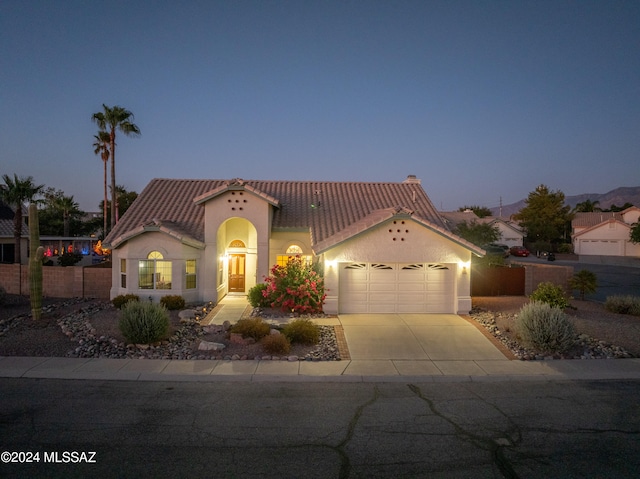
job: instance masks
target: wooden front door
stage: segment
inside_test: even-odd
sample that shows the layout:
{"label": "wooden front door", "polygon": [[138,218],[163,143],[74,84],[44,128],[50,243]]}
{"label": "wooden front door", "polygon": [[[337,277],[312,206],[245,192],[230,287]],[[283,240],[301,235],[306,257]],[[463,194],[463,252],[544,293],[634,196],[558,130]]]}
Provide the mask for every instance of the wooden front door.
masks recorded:
{"label": "wooden front door", "polygon": [[231,254],[229,260],[229,292],[245,292],[245,254]]}

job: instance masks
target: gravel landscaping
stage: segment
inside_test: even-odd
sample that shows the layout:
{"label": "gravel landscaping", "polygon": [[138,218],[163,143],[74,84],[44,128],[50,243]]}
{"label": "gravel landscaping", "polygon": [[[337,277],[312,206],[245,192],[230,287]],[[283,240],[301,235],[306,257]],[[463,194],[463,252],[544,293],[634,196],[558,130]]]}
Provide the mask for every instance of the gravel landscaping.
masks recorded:
{"label": "gravel landscaping", "polygon": [[[179,311],[170,311],[170,337],[165,341],[151,345],[140,345],[128,344],[118,329],[119,311],[109,302],[80,299],[49,301],[43,309],[42,320],[35,322],[30,317],[28,298],[9,297],[9,302],[0,308],[0,355],[11,356],[37,356],[95,358],[186,359],[268,360],[307,361],[330,361],[341,360],[345,353],[339,346],[335,328],[331,326],[320,326],[320,342],[316,345],[293,345],[288,355],[278,356],[265,353],[261,344],[243,340],[229,340],[228,325],[202,325],[201,321],[207,313],[203,309],[211,304],[188,308],[196,312],[194,318],[181,318]],[[265,313],[269,322],[278,323],[285,317],[274,312]],[[202,343],[217,344],[225,346],[223,350],[200,350]]]}
{"label": "gravel landscaping", "polygon": [[[260,343],[230,341],[226,325],[203,325],[199,322],[206,312],[201,309],[212,305],[201,305],[193,308],[197,314],[195,319],[181,319],[177,311],[171,312],[171,338],[156,345],[128,345],[118,329],[119,311],[109,302],[84,299],[45,300],[42,319],[36,322],[31,319],[28,298],[8,295],[4,305],[0,306],[0,356],[76,357],[186,359],[202,359],[316,361],[334,361],[348,358],[346,347],[340,343],[340,327],[321,326],[321,337],[318,345],[311,346],[293,345],[289,354],[282,356],[265,354]],[[473,310],[469,317],[511,351],[516,358],[524,360],[545,359],[591,359],[640,357],[640,317],[610,313],[600,304],[587,301],[572,301],[572,307],[566,310],[578,333],[576,347],[562,355],[546,355],[541,352],[528,350],[519,344],[514,326],[515,318],[522,305],[529,301],[526,297],[486,297],[473,299]],[[257,310],[252,312],[272,323],[281,323],[289,317],[273,310]],[[223,350],[199,350],[201,342],[223,344]]]}

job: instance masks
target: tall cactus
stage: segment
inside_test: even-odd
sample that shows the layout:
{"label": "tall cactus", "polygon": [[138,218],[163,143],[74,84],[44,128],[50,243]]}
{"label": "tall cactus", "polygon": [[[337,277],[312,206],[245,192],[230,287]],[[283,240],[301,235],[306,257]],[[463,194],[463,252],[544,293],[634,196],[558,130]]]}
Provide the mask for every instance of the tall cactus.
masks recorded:
{"label": "tall cactus", "polygon": [[29,272],[30,297],[32,316],[35,321],[41,319],[42,309],[43,258],[44,252],[44,248],[40,246],[39,225],[37,206],[33,203],[29,205],[29,224],[30,246]]}

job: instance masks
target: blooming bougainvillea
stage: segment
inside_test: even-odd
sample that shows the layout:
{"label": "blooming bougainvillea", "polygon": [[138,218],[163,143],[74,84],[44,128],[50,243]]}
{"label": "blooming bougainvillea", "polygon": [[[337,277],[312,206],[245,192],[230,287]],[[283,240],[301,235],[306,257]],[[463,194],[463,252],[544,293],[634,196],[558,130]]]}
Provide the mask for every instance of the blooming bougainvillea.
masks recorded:
{"label": "blooming bougainvillea", "polygon": [[304,262],[300,256],[290,257],[290,259],[286,266],[275,265],[271,268],[270,275],[265,278],[266,288],[262,290],[263,297],[270,303],[271,307],[302,314],[320,313],[326,296],[323,278],[309,265]]}

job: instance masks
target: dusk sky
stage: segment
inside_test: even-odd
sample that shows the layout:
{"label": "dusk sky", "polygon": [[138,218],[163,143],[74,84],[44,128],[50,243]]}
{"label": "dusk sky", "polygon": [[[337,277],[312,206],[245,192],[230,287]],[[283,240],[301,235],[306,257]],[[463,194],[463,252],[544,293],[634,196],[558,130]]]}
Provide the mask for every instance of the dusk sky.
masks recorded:
{"label": "dusk sky", "polygon": [[90,117],[105,104],[131,109],[142,134],[138,139],[118,136],[116,153],[117,183],[139,193],[153,177],[394,182],[415,174],[438,209],[453,210],[464,205],[498,206],[519,201],[541,183],[570,195],[605,192],[620,186],[640,186],[640,1],[608,1],[278,1],[32,1],[1,1],[0,7],[0,174],[27,176],[72,195],[85,211],[97,211],[102,197],[103,172],[101,159],[92,152],[93,135],[98,131]]}

